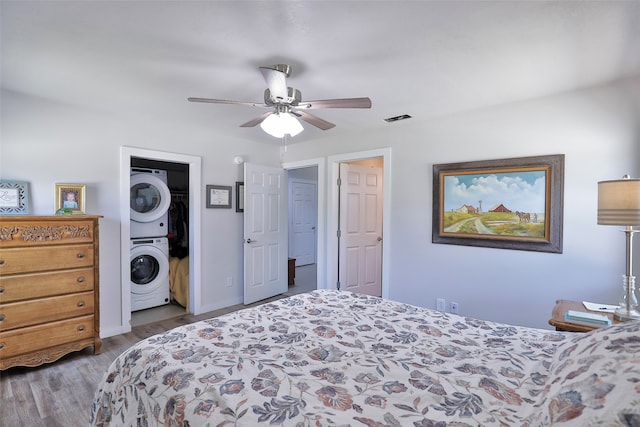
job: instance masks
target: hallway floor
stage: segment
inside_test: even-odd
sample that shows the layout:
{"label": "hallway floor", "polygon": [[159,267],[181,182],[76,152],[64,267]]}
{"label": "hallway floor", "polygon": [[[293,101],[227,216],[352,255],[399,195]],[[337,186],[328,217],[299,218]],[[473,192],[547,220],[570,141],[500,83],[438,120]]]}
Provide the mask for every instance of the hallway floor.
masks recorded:
{"label": "hallway floor", "polygon": [[[290,285],[285,293],[272,297],[266,300],[262,300],[250,305],[239,304],[216,310],[206,314],[212,317],[216,316],[252,306],[262,304],[266,302],[301,293],[317,289],[316,278],[316,264],[307,265],[296,267],[295,281],[294,285]],[[184,307],[176,304],[169,304],[144,310],[132,312],[131,323],[132,327],[144,325],[185,315],[186,311]]]}

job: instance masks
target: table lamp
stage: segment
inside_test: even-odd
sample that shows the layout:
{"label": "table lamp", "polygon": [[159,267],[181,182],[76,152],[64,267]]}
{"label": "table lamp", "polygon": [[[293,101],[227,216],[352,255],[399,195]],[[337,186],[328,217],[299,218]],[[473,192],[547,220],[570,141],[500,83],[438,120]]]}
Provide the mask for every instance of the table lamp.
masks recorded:
{"label": "table lamp", "polygon": [[631,179],[629,175],[625,175],[621,180],[602,181],[598,183],[598,212],[597,223],[603,225],[610,225],[625,226],[624,231],[626,235],[626,271],[623,277],[623,295],[620,300],[620,304],[613,316],[618,320],[640,319],[640,311],[638,311],[638,300],[635,294],[635,282],[636,278],[633,274],[633,264],[632,252],[633,234],[639,231],[632,228],[640,224],[640,179]]}

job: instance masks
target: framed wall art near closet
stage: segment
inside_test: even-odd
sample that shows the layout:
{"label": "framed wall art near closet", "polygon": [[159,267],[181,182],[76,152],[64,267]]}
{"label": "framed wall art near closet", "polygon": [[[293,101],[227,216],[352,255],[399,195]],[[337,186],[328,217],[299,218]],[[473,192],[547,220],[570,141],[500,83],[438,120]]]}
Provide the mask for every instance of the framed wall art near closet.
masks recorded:
{"label": "framed wall art near closet", "polygon": [[236,182],[235,186],[236,188],[236,212],[244,212],[244,182]]}
{"label": "framed wall art near closet", "polygon": [[232,190],[232,186],[212,185],[206,185],[206,208],[231,208]]}

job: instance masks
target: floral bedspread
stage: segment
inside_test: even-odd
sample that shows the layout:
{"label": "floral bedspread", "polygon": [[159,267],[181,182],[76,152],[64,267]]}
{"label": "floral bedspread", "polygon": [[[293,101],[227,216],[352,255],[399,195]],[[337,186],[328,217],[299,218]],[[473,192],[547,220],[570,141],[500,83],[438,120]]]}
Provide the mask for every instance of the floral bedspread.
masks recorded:
{"label": "floral bedspread", "polygon": [[177,328],[139,342],[116,358],[98,387],[90,415],[91,426],[255,426],[259,424],[285,426],[452,426],[636,426],[640,425],[640,322],[605,328],[586,334],[566,333],[492,323],[343,291],[319,290]]}

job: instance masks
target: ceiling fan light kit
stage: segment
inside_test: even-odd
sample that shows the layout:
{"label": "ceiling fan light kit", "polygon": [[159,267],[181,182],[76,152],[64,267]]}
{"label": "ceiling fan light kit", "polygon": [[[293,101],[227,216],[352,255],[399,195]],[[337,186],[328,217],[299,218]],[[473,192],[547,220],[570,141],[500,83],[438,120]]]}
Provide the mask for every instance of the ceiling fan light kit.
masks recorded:
{"label": "ceiling fan light kit", "polygon": [[241,125],[241,127],[253,127],[259,124],[263,130],[274,137],[281,138],[286,135],[295,136],[304,129],[298,120],[298,118],[322,130],[334,128],[334,124],[302,110],[326,108],[371,108],[372,102],[368,97],[318,100],[314,101],[302,101],[301,91],[287,86],[286,78],[290,76],[291,66],[284,64],[278,64],[273,67],[259,67],[268,88],[264,91],[264,104],[250,102],[191,97],[187,99],[191,102],[197,102],[241,105],[273,109]]}
{"label": "ceiling fan light kit", "polygon": [[301,132],[303,128],[299,121],[290,114],[286,112],[270,114],[269,116],[264,119],[260,125],[263,130],[270,135],[277,138],[282,138],[286,133],[292,137]]}

